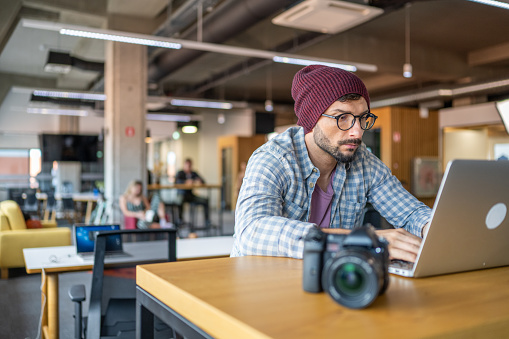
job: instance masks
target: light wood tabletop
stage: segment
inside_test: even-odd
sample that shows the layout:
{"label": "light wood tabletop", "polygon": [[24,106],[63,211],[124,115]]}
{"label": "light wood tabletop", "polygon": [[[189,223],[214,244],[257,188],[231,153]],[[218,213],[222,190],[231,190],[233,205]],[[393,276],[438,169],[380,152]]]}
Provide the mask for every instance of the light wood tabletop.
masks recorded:
{"label": "light wood tabletop", "polygon": [[194,262],[180,262],[137,266],[137,285],[213,337],[222,338],[332,338],[340,337],[355,338],[374,337],[407,338],[440,337],[455,338],[476,337],[505,338],[509,336],[509,267],[499,268],[420,279],[405,278],[391,275],[389,287],[385,295],[379,297],[369,308],[361,310],[351,310],[338,305],[325,293],[313,294],[302,291],[302,260],[268,257],[241,257],[216,259]]}

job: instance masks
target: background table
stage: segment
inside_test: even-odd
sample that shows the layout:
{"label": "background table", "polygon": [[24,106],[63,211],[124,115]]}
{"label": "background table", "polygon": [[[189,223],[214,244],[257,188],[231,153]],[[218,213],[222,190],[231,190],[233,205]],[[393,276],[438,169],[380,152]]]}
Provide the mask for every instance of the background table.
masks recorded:
{"label": "background table", "polygon": [[211,198],[210,189],[220,189],[220,198],[219,221],[220,235],[224,235],[223,228],[223,215],[225,202],[224,201],[223,186],[219,184],[172,184],[164,185],[156,184],[152,184],[147,186],[147,190],[152,191],[157,191],[170,189],[185,190],[202,189],[206,189],[208,198],[210,205]]}
{"label": "background table", "polygon": [[[60,247],[31,248],[23,250],[27,274],[44,272],[41,277],[43,299],[45,294],[47,299],[42,316],[42,331],[45,338],[58,338],[58,330],[59,326],[58,319],[59,310],[58,305],[59,301],[58,294],[58,274],[67,272],[89,270],[93,269],[93,260],[85,261],[77,256],[75,246],[64,246]],[[186,260],[229,256],[233,245],[233,237],[207,237],[209,238],[177,239],[177,260]],[[124,243],[124,250],[133,256],[126,257],[106,258],[105,263],[106,267],[112,267],[130,264],[163,261],[168,261],[168,249],[167,240],[161,241]]]}
{"label": "background table", "polygon": [[[222,338],[361,338],[410,338],[436,337],[459,338],[471,337],[486,338],[509,338],[509,267],[499,268],[420,279],[405,278],[391,275],[389,288],[385,295],[378,298],[371,307],[361,310],[351,310],[338,305],[325,293],[313,294],[302,291],[302,261],[288,258],[257,257],[215,259],[197,262],[179,262],[137,266],[138,303],[142,302],[140,313],[149,312],[173,311],[213,337]],[[147,323],[138,323],[139,328],[147,327]],[[143,303],[151,298],[157,303]]]}
{"label": "background table", "polygon": [[[89,224],[93,208],[94,203],[98,201],[99,195],[91,193],[74,193],[70,194],[55,194],[55,199],[60,200],[64,197],[70,197],[76,202],[82,202],[86,203],[86,207],[85,218],[84,222]],[[44,202],[43,211],[46,207],[47,193],[36,193],[37,199]]]}

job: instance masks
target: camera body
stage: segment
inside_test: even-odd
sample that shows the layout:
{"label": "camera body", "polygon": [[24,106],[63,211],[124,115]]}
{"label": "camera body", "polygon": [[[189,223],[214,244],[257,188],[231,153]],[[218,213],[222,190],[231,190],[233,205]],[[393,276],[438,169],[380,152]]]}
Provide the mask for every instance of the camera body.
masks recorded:
{"label": "camera body", "polygon": [[315,293],[325,291],[338,303],[344,306],[357,309],[367,307],[375,300],[377,296],[383,294],[387,288],[389,283],[388,267],[389,261],[388,244],[384,238],[378,238],[372,226],[365,226],[354,229],[349,235],[327,234],[316,228],[311,229],[304,239],[303,272],[303,289],[308,292]]}

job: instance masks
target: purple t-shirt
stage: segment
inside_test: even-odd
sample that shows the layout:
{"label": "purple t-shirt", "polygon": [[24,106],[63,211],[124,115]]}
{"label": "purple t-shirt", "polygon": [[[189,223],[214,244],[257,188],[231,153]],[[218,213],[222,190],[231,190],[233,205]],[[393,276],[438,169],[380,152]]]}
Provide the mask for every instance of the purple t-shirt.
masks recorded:
{"label": "purple t-shirt", "polygon": [[334,169],[327,188],[327,192],[324,192],[317,184],[314,190],[312,195],[310,213],[309,222],[317,225],[322,228],[327,228],[330,226],[331,210],[331,204],[334,194],[332,184],[335,175],[335,171]]}

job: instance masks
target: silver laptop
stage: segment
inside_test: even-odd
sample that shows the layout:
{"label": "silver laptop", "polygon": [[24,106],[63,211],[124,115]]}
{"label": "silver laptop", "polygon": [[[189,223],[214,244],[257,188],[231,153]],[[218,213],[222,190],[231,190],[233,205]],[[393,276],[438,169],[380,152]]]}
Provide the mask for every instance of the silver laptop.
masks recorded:
{"label": "silver laptop", "polygon": [[[74,226],[74,230],[73,230],[76,249],[78,257],[84,260],[94,261],[95,233],[101,231],[106,231],[119,230],[120,228],[119,224],[105,225],[96,225],[78,224]],[[125,252],[124,253],[121,234],[108,236],[106,239],[106,247],[105,258],[118,257],[126,257],[131,255]]]}
{"label": "silver laptop", "polygon": [[455,160],[448,163],[433,209],[429,231],[423,240],[415,264],[411,267],[403,267],[402,263],[391,264],[388,272],[408,277],[423,277],[509,265],[509,161],[465,160]]}

